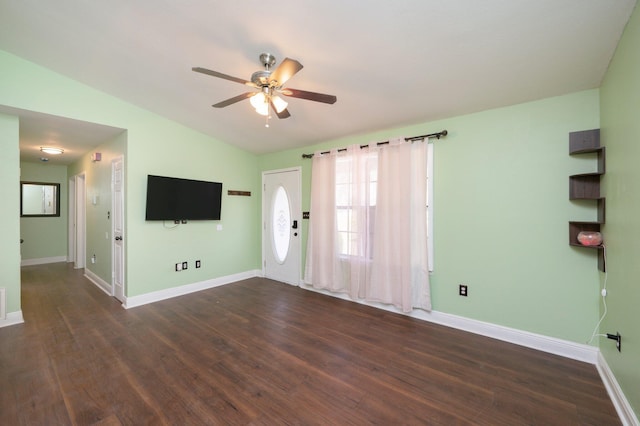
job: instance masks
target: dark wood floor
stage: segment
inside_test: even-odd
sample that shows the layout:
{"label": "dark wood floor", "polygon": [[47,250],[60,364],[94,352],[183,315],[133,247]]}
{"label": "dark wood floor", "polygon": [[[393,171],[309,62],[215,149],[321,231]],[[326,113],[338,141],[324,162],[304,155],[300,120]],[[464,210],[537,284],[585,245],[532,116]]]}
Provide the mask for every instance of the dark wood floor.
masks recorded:
{"label": "dark wood floor", "polygon": [[22,268],[22,301],[25,324],[0,329],[0,423],[8,425],[132,425],[155,424],[189,425],[210,424],[318,424],[325,425],[390,424],[571,425],[584,424],[599,425],[620,424],[594,365],[582,363],[314,293],[277,282],[257,278],[128,310],[96,288],[66,263]]}

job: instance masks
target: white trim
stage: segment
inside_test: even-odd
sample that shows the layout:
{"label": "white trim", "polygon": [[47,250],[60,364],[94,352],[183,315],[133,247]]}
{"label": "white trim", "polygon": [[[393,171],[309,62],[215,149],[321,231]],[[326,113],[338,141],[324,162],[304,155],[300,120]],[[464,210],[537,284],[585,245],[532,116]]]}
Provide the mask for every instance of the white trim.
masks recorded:
{"label": "white trim", "polygon": [[21,266],[29,266],[46,264],[63,262],[67,262],[67,256],[57,256],[53,257],[50,257],[30,259],[21,259]]}
{"label": "white trim", "polygon": [[86,264],[86,198],[87,194],[86,181],[86,172],[83,171],[74,176],[76,182],[75,187],[75,205],[73,214],[74,214],[75,231],[74,258],[74,269],[80,269],[85,268]]}
{"label": "white trim", "polygon": [[450,327],[538,350],[549,353],[592,364],[596,364],[599,351],[597,347],[542,335],[454,315],[436,311],[429,312],[417,309],[407,314],[390,305],[351,299],[348,295],[332,293],[324,290],[315,289],[307,284],[302,284],[302,288],[313,291],[396,313],[406,315],[418,319]]}
{"label": "white trim", "polygon": [[637,418],[632,407],[626,398],[614,375],[601,352],[599,352],[596,366],[609,395],[623,425],[632,426],[638,426],[640,423]]}
{"label": "white trim", "polygon": [[67,220],[68,236],[68,243],[67,262],[75,262],[75,200],[76,192],[75,187],[76,183],[75,176],[69,177],[67,193],[68,201],[68,208],[67,212],[68,216]]}
{"label": "white trim", "polygon": [[0,328],[19,324],[24,323],[24,320],[21,311],[17,311],[15,312],[11,312],[6,314],[6,319],[2,320],[0,320]]}
{"label": "white trim", "polygon": [[111,284],[101,278],[93,272],[86,268],[84,270],[84,276],[101,290],[110,296],[112,296]]}
{"label": "white trim", "polygon": [[125,301],[122,305],[125,309],[129,309],[135,307],[196,292],[247,279],[262,276],[261,270],[251,270],[244,272],[185,285],[152,292],[136,296],[129,297],[125,297]]}

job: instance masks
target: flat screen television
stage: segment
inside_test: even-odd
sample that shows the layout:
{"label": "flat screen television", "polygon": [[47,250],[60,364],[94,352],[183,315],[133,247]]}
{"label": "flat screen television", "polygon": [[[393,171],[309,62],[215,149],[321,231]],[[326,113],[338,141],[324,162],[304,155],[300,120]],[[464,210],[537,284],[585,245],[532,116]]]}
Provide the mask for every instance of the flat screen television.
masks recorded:
{"label": "flat screen television", "polygon": [[221,212],[222,183],[152,175],[148,175],[147,182],[146,215],[146,221],[163,220],[220,220]]}

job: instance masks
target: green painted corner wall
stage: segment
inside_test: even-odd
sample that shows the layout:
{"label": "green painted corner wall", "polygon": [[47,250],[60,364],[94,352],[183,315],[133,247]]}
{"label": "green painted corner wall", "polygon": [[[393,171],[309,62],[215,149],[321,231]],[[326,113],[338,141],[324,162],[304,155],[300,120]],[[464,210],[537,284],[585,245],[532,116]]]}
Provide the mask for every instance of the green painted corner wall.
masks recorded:
{"label": "green painted corner wall", "polygon": [[622,36],[601,88],[601,139],[607,150],[607,168],[603,183],[607,206],[606,223],[603,230],[607,253],[607,279],[608,295],[606,299],[608,310],[600,329],[601,333],[620,333],[622,337],[622,352],[617,352],[613,341],[603,338],[600,343],[601,351],[637,416],[640,416],[640,326],[640,311],[638,307],[640,300],[640,264],[637,257],[640,252],[640,226],[637,221],[640,216],[640,169],[637,162],[640,157],[640,51],[640,10],[636,8]]}
{"label": "green painted corner wall", "polygon": [[6,313],[13,313],[21,310],[20,279],[20,213],[19,204],[20,200],[19,185],[19,150],[18,146],[19,134],[19,121],[17,117],[0,114],[0,152],[2,152],[3,163],[0,169],[0,198],[5,203],[0,210],[0,235],[2,235],[0,246],[0,288],[6,288]]}
{"label": "green painted corner wall", "polygon": [[[329,148],[384,140],[392,136],[413,136],[447,129],[450,135],[434,142],[434,272],[430,275],[434,310],[582,343],[587,341],[598,319],[598,297],[599,277],[595,252],[568,246],[568,220],[595,220],[595,209],[568,201],[568,175],[575,173],[591,171],[595,168],[595,160],[574,158],[568,155],[568,132],[599,128],[599,90],[589,91],[417,125],[327,142],[311,147],[260,156],[260,167],[262,171],[298,166],[302,166],[303,210],[308,211],[311,176],[311,160],[301,160],[301,154]],[[459,282],[469,285],[469,296],[465,298],[457,295]],[[303,246],[306,245],[307,220],[303,222]]]}
{"label": "green painted corner wall", "polygon": [[20,162],[20,181],[26,181],[56,183],[60,183],[60,217],[20,217],[20,236],[24,241],[21,245],[21,260],[32,260],[67,256],[68,227],[67,166],[53,164]]}
{"label": "green painted corner wall", "polygon": [[[261,252],[259,218],[260,214],[258,197],[230,197],[225,194],[228,189],[245,190],[257,194],[260,184],[257,156],[227,144],[96,90],[6,52],[0,51],[0,105],[60,116],[123,129],[127,131],[125,162],[126,199],[126,277],[125,290],[128,297],[259,269]],[[223,182],[223,190],[221,230],[216,230],[216,221],[194,221],[171,229],[160,222],[145,222],[146,178],[147,174],[153,174]],[[2,182],[14,182],[16,194],[18,190],[18,140],[17,136],[11,140],[2,140],[11,149],[6,152],[15,153],[15,166],[2,171],[8,178]],[[14,228],[16,245],[5,242],[0,243],[1,250],[19,257],[18,202],[16,198]],[[174,263],[191,261],[202,260],[202,269],[193,268],[179,273],[174,271]],[[19,275],[19,262],[12,273]],[[6,162],[11,162],[11,156],[6,156]]]}

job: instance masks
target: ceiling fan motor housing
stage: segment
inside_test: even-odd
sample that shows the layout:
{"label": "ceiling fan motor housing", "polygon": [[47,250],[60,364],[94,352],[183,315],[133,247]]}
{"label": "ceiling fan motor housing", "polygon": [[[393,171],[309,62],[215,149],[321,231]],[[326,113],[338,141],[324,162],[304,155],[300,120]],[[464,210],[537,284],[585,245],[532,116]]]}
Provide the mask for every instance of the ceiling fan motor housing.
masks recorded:
{"label": "ceiling fan motor housing", "polygon": [[269,86],[270,82],[269,83],[269,78],[271,74],[271,71],[265,70],[261,70],[253,73],[251,79],[252,83],[253,83],[259,87]]}

